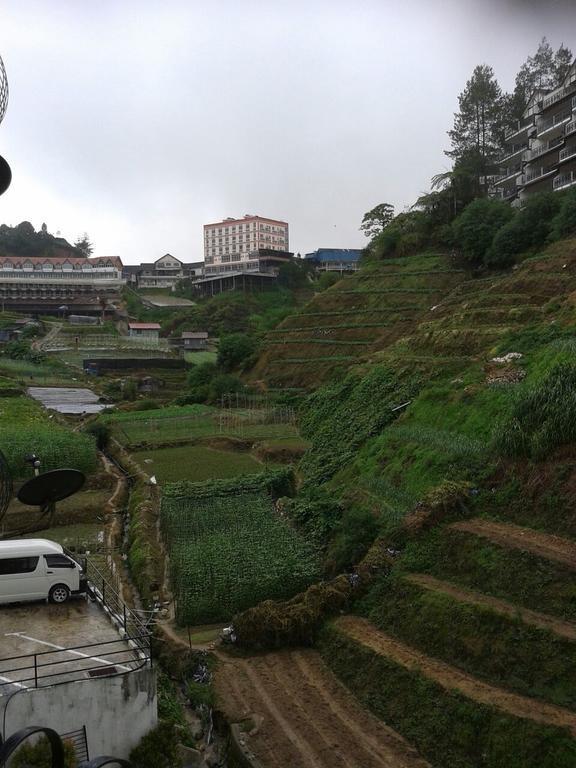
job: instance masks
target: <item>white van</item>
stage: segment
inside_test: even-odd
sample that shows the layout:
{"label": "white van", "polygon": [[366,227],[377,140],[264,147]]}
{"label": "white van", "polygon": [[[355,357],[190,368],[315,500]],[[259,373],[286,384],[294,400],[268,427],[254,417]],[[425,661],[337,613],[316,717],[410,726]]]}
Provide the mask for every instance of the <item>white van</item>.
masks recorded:
{"label": "white van", "polygon": [[41,599],[47,599],[53,603],[65,603],[72,594],[78,594],[85,591],[86,582],[81,565],[65,552],[60,544],[44,539],[16,539],[0,541],[0,604]]}

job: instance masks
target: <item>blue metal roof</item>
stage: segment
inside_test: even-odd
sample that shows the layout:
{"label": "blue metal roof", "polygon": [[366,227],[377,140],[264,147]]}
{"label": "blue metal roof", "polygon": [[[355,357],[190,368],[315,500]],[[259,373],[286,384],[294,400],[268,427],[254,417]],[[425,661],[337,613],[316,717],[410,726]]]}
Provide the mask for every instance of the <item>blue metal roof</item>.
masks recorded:
{"label": "blue metal roof", "polygon": [[326,248],[321,248],[311,253],[305,254],[305,258],[308,259],[321,262],[354,262],[359,260],[363,251],[362,249],[348,249]]}

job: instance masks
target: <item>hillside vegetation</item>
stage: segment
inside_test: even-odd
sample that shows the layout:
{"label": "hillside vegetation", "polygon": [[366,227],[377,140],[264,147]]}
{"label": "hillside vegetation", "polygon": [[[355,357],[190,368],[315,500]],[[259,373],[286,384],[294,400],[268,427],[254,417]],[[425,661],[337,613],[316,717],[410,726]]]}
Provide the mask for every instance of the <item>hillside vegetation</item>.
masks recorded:
{"label": "hillside vegetation", "polygon": [[[405,737],[431,765],[439,767],[570,766],[576,762],[576,701],[574,694],[576,635],[576,515],[573,510],[576,383],[576,239],[557,242],[507,272],[474,278],[449,270],[432,278],[430,293],[422,293],[431,276],[419,283],[408,259],[378,265],[340,282],[278,328],[280,338],[289,327],[302,343],[266,350],[256,369],[274,385],[311,386],[328,380],[302,401],[301,431],[312,444],[299,465],[302,481],[299,496],[285,506],[294,523],[322,546],[327,576],[352,567],[376,537],[389,549],[388,561],[377,577],[350,606],[354,613],[326,625],[317,644],[327,664],[373,713]],[[271,372],[285,363],[288,348],[294,346],[303,357],[312,354],[314,336],[329,311],[369,312],[370,320],[390,309],[387,275],[392,273],[395,292],[400,279],[409,282],[411,293],[401,306],[417,306],[408,319],[396,305],[393,326],[360,331],[367,345],[337,372],[337,360],[318,368],[310,356],[306,365],[287,362],[280,381]],[[298,627],[297,642],[315,637]],[[295,610],[295,598],[287,605],[285,622]]]}

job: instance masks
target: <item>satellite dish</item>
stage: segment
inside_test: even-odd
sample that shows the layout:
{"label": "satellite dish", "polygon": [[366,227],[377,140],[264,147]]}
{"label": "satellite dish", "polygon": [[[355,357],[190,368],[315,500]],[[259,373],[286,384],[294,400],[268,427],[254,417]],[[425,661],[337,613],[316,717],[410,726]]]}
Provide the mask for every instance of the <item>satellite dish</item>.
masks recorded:
{"label": "satellite dish", "polygon": [[17,495],[18,500],[24,504],[31,506],[38,506],[41,510],[41,517],[48,517],[46,528],[51,523],[54,516],[56,502],[64,499],[72,495],[81,489],[86,479],[83,473],[74,469],[59,469],[40,474],[26,482],[20,489]]}
{"label": "satellite dish", "polygon": [[[2,122],[7,108],[9,92],[7,76],[3,62],[0,56],[0,123]],[[0,155],[0,195],[6,191],[10,185],[12,177],[12,173],[9,165],[4,158]]]}
{"label": "satellite dish", "polygon": [[0,155],[0,195],[6,191],[10,185],[12,178],[12,173],[9,165],[5,159]]}

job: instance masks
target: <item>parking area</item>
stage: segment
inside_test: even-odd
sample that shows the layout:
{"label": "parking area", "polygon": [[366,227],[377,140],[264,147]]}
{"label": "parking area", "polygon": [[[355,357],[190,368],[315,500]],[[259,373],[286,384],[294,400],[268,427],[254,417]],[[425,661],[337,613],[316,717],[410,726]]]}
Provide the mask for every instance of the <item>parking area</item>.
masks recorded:
{"label": "parking area", "polygon": [[25,688],[31,688],[127,671],[139,663],[136,653],[114,628],[101,606],[82,597],[74,599],[63,605],[54,605],[43,602],[27,603],[0,606],[0,696]]}

